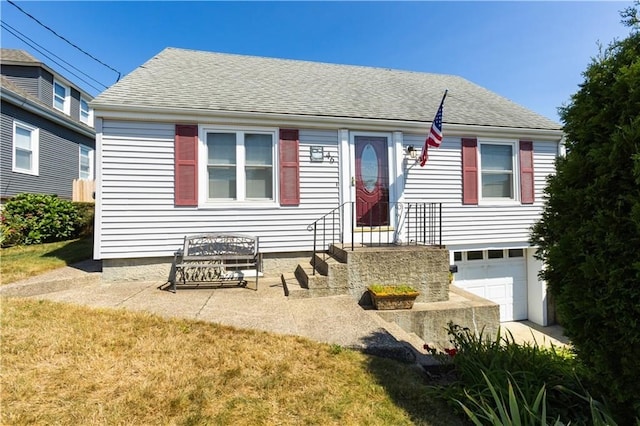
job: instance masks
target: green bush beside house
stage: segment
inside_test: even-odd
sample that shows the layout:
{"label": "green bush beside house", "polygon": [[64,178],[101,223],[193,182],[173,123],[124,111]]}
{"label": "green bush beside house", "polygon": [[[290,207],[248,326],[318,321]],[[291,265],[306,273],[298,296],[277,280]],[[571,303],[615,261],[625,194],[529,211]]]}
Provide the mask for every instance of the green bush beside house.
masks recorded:
{"label": "green bush beside house", "polygon": [[56,195],[23,193],[12,198],[3,205],[0,229],[0,242],[3,247],[38,244],[67,240],[79,237],[90,235],[93,229],[94,207],[92,203],[76,203],[58,198]]}
{"label": "green bush beside house", "polygon": [[622,13],[623,21],[632,28],[628,38],[615,41],[601,50],[584,72],[584,81],[566,106],[559,110],[566,135],[567,155],[557,159],[556,173],[548,178],[545,194],[546,203],[541,220],[534,226],[531,243],[539,248],[536,256],[546,265],[543,275],[566,333],[573,343],[578,357],[588,369],[590,381],[599,388],[613,408],[616,420],[623,424],[634,424],[640,416],[640,323],[638,319],[640,312],[640,203],[640,15],[637,1]]}

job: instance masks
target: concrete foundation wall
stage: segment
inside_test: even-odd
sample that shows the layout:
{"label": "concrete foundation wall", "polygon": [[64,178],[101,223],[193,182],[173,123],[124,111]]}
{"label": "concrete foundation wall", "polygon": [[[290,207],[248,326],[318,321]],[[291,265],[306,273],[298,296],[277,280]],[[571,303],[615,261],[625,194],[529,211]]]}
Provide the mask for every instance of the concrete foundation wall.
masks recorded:
{"label": "concrete foundation wall", "polygon": [[174,257],[164,257],[162,258],[144,258],[122,259],[104,259],[102,267],[103,268],[102,281],[156,281],[163,283],[168,281],[172,263]]}
{"label": "concrete foundation wall", "polygon": [[[173,257],[157,257],[152,258],[112,259],[104,259],[102,279],[105,281],[158,281],[163,283],[168,280],[171,267],[173,261]],[[262,272],[266,275],[275,276],[285,273],[292,273],[298,264],[309,264],[311,257],[311,252],[294,252],[292,253],[272,253],[263,255],[262,260]]]}

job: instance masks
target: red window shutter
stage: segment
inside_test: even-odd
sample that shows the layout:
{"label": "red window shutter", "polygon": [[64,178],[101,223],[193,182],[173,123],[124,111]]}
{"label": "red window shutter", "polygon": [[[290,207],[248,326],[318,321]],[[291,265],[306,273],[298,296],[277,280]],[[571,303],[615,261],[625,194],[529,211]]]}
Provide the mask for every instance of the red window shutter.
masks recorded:
{"label": "red window shutter", "polygon": [[299,131],[296,129],[280,129],[279,154],[279,172],[280,204],[285,206],[290,205],[299,205],[300,201],[300,180],[299,173],[300,169],[299,162]]}
{"label": "red window shutter", "polygon": [[474,205],[478,205],[478,172],[477,149],[477,139],[473,138],[462,138],[462,178],[463,204]]}
{"label": "red window shutter", "polygon": [[197,125],[175,125],[174,157],[175,165],[174,202],[176,206],[198,206],[198,192],[197,188],[198,174],[198,129]]}
{"label": "red window shutter", "polygon": [[520,141],[519,144],[520,178],[521,202],[523,204],[533,204],[535,200],[534,179],[533,152],[533,141]]}

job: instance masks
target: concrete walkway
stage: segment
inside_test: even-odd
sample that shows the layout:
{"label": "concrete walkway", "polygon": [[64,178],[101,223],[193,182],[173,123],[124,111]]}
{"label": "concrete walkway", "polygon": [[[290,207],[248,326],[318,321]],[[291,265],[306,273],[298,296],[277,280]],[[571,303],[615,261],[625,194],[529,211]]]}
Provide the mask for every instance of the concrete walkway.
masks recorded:
{"label": "concrete walkway", "polygon": [[[87,261],[72,267],[67,267],[21,282],[0,286],[0,296],[23,297],[84,305],[91,307],[123,309],[148,312],[166,317],[194,319],[236,327],[304,337],[317,341],[358,349],[365,352],[409,361],[430,362],[424,359],[423,341],[413,333],[407,333],[394,323],[388,323],[378,316],[375,311],[362,309],[350,296],[332,296],[319,298],[291,299],[285,297],[280,277],[265,277],[260,280],[258,290],[252,290],[253,282],[246,288],[180,289],[175,294],[163,289],[164,282],[102,282],[99,263]],[[559,327],[538,327],[526,322],[501,324],[511,331],[517,342],[536,341],[540,344],[552,343],[558,345],[566,342]]]}
{"label": "concrete walkway", "polygon": [[556,325],[548,326],[544,327],[528,321],[519,321],[517,322],[507,322],[501,323],[501,327],[512,333],[515,343],[526,344],[537,344],[540,346],[552,346],[559,347],[570,346],[570,341],[564,334],[562,326]]}

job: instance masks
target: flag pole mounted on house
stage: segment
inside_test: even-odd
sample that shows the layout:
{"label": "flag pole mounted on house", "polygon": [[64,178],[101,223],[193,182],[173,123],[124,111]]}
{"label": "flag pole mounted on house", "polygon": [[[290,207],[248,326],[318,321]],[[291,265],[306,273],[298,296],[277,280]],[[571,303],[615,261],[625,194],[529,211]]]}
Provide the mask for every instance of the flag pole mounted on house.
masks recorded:
{"label": "flag pole mounted on house", "polygon": [[421,167],[424,167],[428,159],[428,147],[430,146],[438,148],[441,144],[443,138],[442,127],[443,104],[449,90],[445,90],[444,94],[441,101],[440,105],[435,116],[421,152],[419,159]]}

